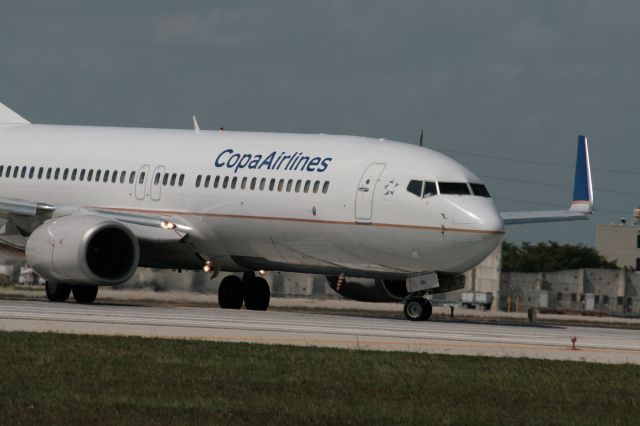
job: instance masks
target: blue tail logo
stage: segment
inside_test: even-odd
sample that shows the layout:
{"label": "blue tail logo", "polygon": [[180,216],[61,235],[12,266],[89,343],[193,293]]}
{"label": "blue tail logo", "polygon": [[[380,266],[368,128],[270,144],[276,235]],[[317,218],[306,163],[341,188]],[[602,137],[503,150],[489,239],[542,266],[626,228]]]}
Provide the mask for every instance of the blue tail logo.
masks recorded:
{"label": "blue tail logo", "polygon": [[586,213],[591,213],[593,208],[593,193],[589,157],[587,137],[583,135],[578,135],[578,142],[575,174],[574,185],[573,200],[571,210]]}

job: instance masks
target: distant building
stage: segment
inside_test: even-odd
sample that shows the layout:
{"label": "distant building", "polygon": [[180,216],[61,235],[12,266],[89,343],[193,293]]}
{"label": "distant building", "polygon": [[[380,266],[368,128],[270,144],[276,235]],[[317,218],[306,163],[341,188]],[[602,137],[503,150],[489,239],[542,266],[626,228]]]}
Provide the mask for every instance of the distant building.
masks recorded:
{"label": "distant building", "polygon": [[607,225],[598,225],[597,234],[596,248],[599,254],[610,261],[616,261],[619,267],[631,268],[640,272],[640,208],[633,210],[633,218],[630,222],[625,219],[621,219],[619,223]]}

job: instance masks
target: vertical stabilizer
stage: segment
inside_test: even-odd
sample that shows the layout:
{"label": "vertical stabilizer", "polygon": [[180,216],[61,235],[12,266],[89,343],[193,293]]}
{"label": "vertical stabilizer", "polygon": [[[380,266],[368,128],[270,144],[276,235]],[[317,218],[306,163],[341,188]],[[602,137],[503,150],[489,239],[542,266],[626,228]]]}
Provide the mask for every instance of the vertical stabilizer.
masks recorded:
{"label": "vertical stabilizer", "polygon": [[30,124],[30,122],[25,119],[15,112],[0,102],[0,124]]}
{"label": "vertical stabilizer", "polygon": [[591,213],[593,208],[593,192],[587,138],[583,135],[579,135],[574,184],[573,200],[570,210],[585,213]]}

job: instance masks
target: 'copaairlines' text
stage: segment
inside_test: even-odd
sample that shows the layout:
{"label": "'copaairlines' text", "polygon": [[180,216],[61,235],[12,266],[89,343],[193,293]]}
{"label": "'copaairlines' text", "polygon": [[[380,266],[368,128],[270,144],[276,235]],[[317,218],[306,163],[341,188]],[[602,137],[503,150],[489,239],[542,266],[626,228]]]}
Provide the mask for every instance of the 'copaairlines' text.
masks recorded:
{"label": "'copaairlines' text", "polygon": [[311,157],[306,155],[302,152],[296,152],[292,155],[282,152],[278,155],[278,151],[274,151],[268,155],[235,153],[233,149],[226,149],[219,154],[214,163],[216,167],[226,167],[234,170],[234,173],[243,168],[254,169],[281,170],[316,172],[324,172],[328,168],[332,158]]}

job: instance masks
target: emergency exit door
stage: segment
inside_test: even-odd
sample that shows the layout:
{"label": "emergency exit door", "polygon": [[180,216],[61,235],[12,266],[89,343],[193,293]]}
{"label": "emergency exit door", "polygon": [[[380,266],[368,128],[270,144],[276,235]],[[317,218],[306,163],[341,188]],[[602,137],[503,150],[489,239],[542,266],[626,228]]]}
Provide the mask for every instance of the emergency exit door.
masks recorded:
{"label": "emergency exit door", "polygon": [[356,192],[355,211],[355,218],[357,222],[366,223],[371,223],[374,204],[374,197],[375,191],[379,178],[386,166],[384,163],[372,163],[367,168],[362,176]]}

